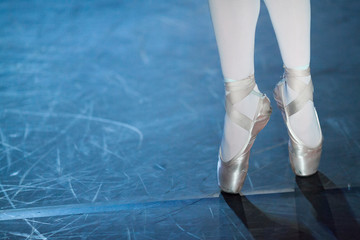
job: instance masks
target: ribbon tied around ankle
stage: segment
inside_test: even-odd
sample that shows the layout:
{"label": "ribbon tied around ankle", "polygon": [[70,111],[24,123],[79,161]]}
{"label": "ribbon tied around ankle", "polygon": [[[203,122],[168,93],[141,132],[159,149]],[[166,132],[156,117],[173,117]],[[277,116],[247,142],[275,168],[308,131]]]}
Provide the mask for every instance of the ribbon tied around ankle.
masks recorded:
{"label": "ribbon tied around ankle", "polygon": [[311,77],[310,76],[310,80],[308,84],[305,83],[301,80],[297,78],[300,77],[306,77],[310,75],[310,70],[309,66],[308,68],[304,70],[300,70],[287,68],[284,66],[285,71],[283,76],[286,80],[286,84],[288,84],[291,89],[298,93],[298,95],[295,99],[285,106],[285,111],[287,112],[288,116],[290,116],[302,109],[302,108],[308,101],[309,100],[313,101],[313,95],[314,89]]}
{"label": "ribbon tied around ankle", "polygon": [[255,86],[254,73],[248,77],[244,79],[231,82],[224,82],[225,88],[229,93],[226,96],[226,102],[225,107],[228,115],[231,120],[243,128],[248,131],[250,131],[252,124],[252,119],[251,119],[242,113],[235,109],[233,105],[238,102],[245,98],[252,91]]}

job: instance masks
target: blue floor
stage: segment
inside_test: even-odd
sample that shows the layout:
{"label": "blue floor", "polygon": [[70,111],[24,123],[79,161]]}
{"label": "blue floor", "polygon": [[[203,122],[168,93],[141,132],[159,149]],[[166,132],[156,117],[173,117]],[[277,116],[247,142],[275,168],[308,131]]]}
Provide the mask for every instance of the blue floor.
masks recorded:
{"label": "blue floor", "polygon": [[288,137],[286,128],[272,95],[272,90],[282,74],[282,60],[268,13],[263,1],[256,31],[255,58],[255,76],[258,86],[272,101],[273,113],[267,126],[258,136],[252,149],[249,170],[241,195],[230,195],[220,192],[216,178],[217,153],[221,139],[225,111],[223,82],[218,53],[207,1],[123,1],[107,0],[85,1],[0,1],[0,239],[245,239],[356,239],[359,227],[360,211],[360,149],[359,100],[360,84],[357,71],[360,67],[359,1],[324,0],[312,1],[311,52],[311,69],[315,92],[314,99],[324,136],[323,154],[318,173],[310,178],[295,177],[289,165],[287,145]]}
{"label": "blue floor", "polygon": [[359,232],[360,211],[359,206],[360,188],[325,190],[320,179],[322,173],[318,173],[308,178],[297,177],[294,192],[263,194],[244,196],[222,193],[219,197],[201,198],[181,200],[166,200],[154,202],[121,204],[115,201],[92,204],[61,205],[33,208],[7,210],[3,211],[0,217],[0,236],[4,239],[120,239],[358,239]]}

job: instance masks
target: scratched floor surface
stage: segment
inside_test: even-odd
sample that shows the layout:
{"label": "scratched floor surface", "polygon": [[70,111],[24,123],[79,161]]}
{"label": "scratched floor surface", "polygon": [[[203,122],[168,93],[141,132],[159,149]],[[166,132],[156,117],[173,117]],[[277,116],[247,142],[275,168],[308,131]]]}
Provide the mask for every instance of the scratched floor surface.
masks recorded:
{"label": "scratched floor surface", "polygon": [[[26,213],[29,209],[48,208],[71,214],[81,214],[81,212],[61,210],[64,205],[79,206],[105,206],[135,204],[134,208],[150,202],[176,202],[185,206],[189,199],[208,199],[214,208],[223,209],[225,204],[218,204],[220,194],[216,180],[217,151],[221,140],[224,116],[224,89],[218,53],[207,1],[119,1],[111,0],[86,2],[37,0],[33,1],[0,1],[0,218],[10,222],[9,213]],[[311,66],[315,92],[314,99],[325,138],[319,178],[324,189],[353,188],[360,186],[360,156],[359,97],[360,86],[357,70],[360,66],[360,51],[359,16],[360,4],[356,1],[322,0],[312,2],[312,33]],[[272,90],[282,73],[282,61],[267,10],[262,2],[256,37],[255,61],[256,79],[260,89],[269,96],[274,110],[268,125],[259,135],[252,149],[249,171],[243,190],[243,195],[296,193],[296,179],[288,164],[287,131],[272,95]],[[63,229],[78,216],[70,216],[64,219],[49,216],[44,221]],[[99,213],[88,220],[115,219],[119,215],[111,213]],[[151,210],[151,214],[168,214],[166,210]],[[29,221],[14,222],[34,226]],[[84,224],[94,230],[84,217]],[[126,213],[134,214],[131,209]]]}
{"label": "scratched floor surface", "polygon": [[359,206],[360,188],[325,190],[323,183],[319,180],[323,173],[319,173],[309,178],[296,178],[293,192],[251,195],[244,196],[222,193],[219,197],[178,200],[167,200],[155,202],[126,204],[108,203],[70,205],[9,210],[0,216],[0,239],[182,239],[310,239],[325,239],[329,240],[344,239],[357,239],[360,233],[360,210]]}

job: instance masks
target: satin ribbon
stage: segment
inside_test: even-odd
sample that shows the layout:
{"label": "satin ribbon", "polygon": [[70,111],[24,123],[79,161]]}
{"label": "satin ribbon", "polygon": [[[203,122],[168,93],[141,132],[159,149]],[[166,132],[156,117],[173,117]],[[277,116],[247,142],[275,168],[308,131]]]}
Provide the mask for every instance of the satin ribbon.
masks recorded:
{"label": "satin ribbon", "polygon": [[252,91],[255,86],[254,73],[248,77],[244,79],[232,82],[224,82],[225,89],[229,92],[226,96],[226,103],[225,105],[226,111],[231,120],[236,123],[243,128],[249,131],[252,125],[252,119],[251,119],[245,115],[234,108],[233,105],[238,102],[245,98]]}
{"label": "satin ribbon", "polygon": [[313,95],[314,89],[311,77],[308,84],[305,83],[299,79],[297,78],[301,77],[305,77],[310,76],[310,67],[304,70],[286,68],[284,64],[284,69],[285,69],[283,77],[284,78],[286,79],[286,82],[289,87],[298,93],[298,95],[295,99],[285,106],[285,111],[287,112],[288,116],[290,116],[294,114],[303,108],[303,107],[308,101],[309,100],[313,101]]}

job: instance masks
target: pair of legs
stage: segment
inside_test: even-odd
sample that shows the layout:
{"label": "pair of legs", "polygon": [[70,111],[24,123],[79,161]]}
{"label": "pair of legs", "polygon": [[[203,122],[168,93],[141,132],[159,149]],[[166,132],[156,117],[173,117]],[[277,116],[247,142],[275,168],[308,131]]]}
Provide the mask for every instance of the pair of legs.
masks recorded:
{"label": "pair of legs", "polygon": [[[241,81],[254,73],[254,49],[255,31],[260,9],[260,0],[209,0],[210,10],[217,43],[220,57],[221,66],[225,82]],[[270,15],[273,26],[275,31],[284,65],[288,68],[301,70],[309,67],[310,61],[310,23],[311,17],[310,0],[264,0]],[[290,117],[290,124],[296,134],[306,145],[310,147],[318,145],[320,140],[319,127],[318,127],[314,110],[314,105],[312,101],[308,101],[301,110]],[[225,114],[224,125],[224,133],[221,145],[224,161],[230,160],[246,143],[249,133],[238,125],[233,122]],[[252,94],[249,95],[234,105],[236,109],[250,118],[253,118],[259,98]],[[297,97],[297,93],[290,88],[286,88],[286,101],[290,102]],[[299,77],[298,81],[302,81],[307,84],[311,77]],[[260,92],[256,84],[253,91]]]}

